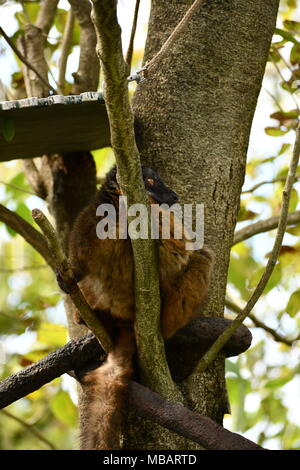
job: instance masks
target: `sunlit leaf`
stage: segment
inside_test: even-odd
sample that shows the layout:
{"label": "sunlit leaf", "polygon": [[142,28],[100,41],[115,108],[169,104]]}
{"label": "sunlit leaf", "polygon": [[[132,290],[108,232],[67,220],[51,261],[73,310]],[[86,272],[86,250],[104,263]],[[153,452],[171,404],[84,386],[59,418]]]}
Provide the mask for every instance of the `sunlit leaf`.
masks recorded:
{"label": "sunlit leaf", "polygon": [[292,32],[300,33],[300,22],[291,20],[285,20],[283,23],[284,27],[289,31],[294,31]]}
{"label": "sunlit leaf", "polygon": [[291,144],[285,143],[283,144],[282,145],[278,153],[278,155],[283,155],[291,146]]}
{"label": "sunlit leaf", "polygon": [[265,384],[265,387],[271,389],[276,389],[281,387],[292,380],[294,376],[294,372],[290,372],[290,374],[271,380]]}
{"label": "sunlit leaf", "polygon": [[298,226],[292,227],[288,227],[286,231],[290,234],[296,236],[300,236],[300,224],[296,225]]}
{"label": "sunlit leaf", "polygon": [[281,136],[286,134],[288,131],[289,130],[285,130],[275,127],[266,127],[265,129],[265,133],[268,135],[278,137],[276,136]]}
{"label": "sunlit leaf", "polygon": [[300,310],[300,290],[297,290],[291,295],[286,308],[286,312],[292,317],[294,317]]}
{"label": "sunlit leaf", "polygon": [[298,42],[294,36],[293,35],[293,34],[289,32],[279,28],[275,28],[275,30],[274,32],[282,37],[287,41],[289,41],[295,44],[299,43]]}
{"label": "sunlit leaf", "polygon": [[[270,291],[280,283],[281,278],[282,274],[282,270],[279,262],[275,267],[271,276],[264,290],[264,294],[268,293]],[[252,277],[249,280],[248,288],[253,288],[257,285],[261,278],[265,270],[265,267],[260,268],[260,269],[253,273]]]}
{"label": "sunlit leaf", "polygon": [[53,346],[61,346],[65,344],[67,340],[67,334],[66,327],[62,325],[51,323],[47,323],[43,322],[40,327],[38,332],[38,336],[37,338],[40,343]]}
{"label": "sunlit leaf", "polygon": [[61,390],[50,400],[50,407],[53,413],[56,417],[59,420],[63,423],[68,426],[75,426],[77,422],[77,410],[68,393],[62,390]]}
{"label": "sunlit leaf", "polygon": [[297,191],[294,187],[291,192],[289,206],[289,211],[295,211],[298,204],[299,198],[299,196]]}

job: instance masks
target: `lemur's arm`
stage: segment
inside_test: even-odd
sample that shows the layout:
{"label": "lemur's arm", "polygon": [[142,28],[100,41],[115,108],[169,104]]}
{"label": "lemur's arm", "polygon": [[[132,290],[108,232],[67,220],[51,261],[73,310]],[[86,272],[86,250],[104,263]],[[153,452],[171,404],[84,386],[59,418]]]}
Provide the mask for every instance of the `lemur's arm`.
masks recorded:
{"label": "lemur's arm", "polygon": [[169,338],[179,329],[186,325],[192,318],[196,314],[207,295],[210,280],[213,261],[212,253],[208,249],[204,248],[191,255],[189,262],[184,270],[182,275],[174,281],[164,293],[161,310],[161,322],[162,334],[164,338]]}

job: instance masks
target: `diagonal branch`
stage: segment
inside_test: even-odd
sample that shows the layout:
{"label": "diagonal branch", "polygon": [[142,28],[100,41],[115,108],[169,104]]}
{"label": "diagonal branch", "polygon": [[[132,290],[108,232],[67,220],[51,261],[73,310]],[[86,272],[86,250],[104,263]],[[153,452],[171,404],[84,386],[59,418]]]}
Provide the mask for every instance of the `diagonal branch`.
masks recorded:
{"label": "diagonal branch", "polygon": [[[239,449],[260,450],[259,446],[239,435],[226,430],[207,417],[196,414],[180,405],[168,402],[155,393],[135,382],[131,382],[129,399],[128,404],[137,414],[153,421],[189,439],[199,443],[206,448],[214,450],[221,449]],[[78,340],[71,341],[66,345],[56,350],[41,360],[0,382],[0,408],[5,407],[30,393],[59,376],[70,371],[90,368],[91,362],[97,360],[97,366],[105,357],[94,335],[90,334]]]}
{"label": "diagonal branch", "polygon": [[169,402],[156,393],[145,387],[133,381],[130,384],[130,393],[128,399],[129,405],[138,415],[161,425],[178,434],[196,442],[208,450],[264,450],[263,448],[251,441],[238,434],[229,431],[207,417],[199,415],[176,403]]}
{"label": "diagonal branch", "polygon": [[[112,146],[115,154],[118,171],[118,177],[122,193],[128,197],[128,206],[139,202],[148,207],[142,176],[139,154],[136,144],[133,122],[133,115],[129,101],[127,77],[127,67],[123,58],[121,38],[121,31],[117,19],[117,0],[92,0],[93,5],[92,16],[96,31],[98,43],[97,50],[102,66],[104,76],[105,90],[104,96],[110,124]],[[141,376],[146,383],[165,397],[181,400],[180,395],[173,382],[167,364],[164,347],[160,331],[160,301],[158,268],[156,246],[153,239],[132,240],[135,272],[135,331]]]}
{"label": "diagonal branch", "polygon": [[21,62],[26,65],[29,69],[33,71],[39,79],[48,89],[52,90],[52,92],[56,93],[56,91],[50,84],[39,72],[35,67],[35,66],[30,63],[14,44],[9,37],[5,32],[1,26],[0,28],[0,33],[4,38]]}
{"label": "diagonal branch", "polygon": [[[270,327],[260,320],[254,315],[254,314],[250,313],[248,315],[249,319],[253,322],[256,327],[264,329],[264,330],[272,336],[275,341],[284,343],[285,344],[289,346],[291,346],[297,341],[300,339],[300,334],[293,339],[289,339],[286,337],[280,334],[274,329]],[[228,299],[226,299],[225,304],[225,306],[233,312],[239,314],[242,312],[242,308],[235,304],[235,303]]]}
{"label": "diagonal branch", "polygon": [[203,372],[207,367],[216,357],[218,353],[234,332],[242,323],[252,310],[258,300],[263,292],[268,282],[276,264],[280,251],[287,224],[289,203],[299,159],[300,153],[300,125],[298,122],[293,152],[289,167],[289,170],[282,196],[282,204],[279,219],[277,232],[273,247],[264,272],[251,297],[242,311],[231,324],[220,336],[215,342],[207,353],[204,355],[195,369],[194,373],[189,377],[188,381],[193,380],[194,374]]}
{"label": "diagonal branch", "polygon": [[128,73],[130,74],[132,58],[133,54],[134,41],[136,32],[138,15],[139,11],[140,4],[140,0],[136,0],[135,5],[135,7],[133,19],[131,31],[129,43],[126,55],[125,61],[128,67]]}
{"label": "diagonal branch", "polygon": [[[263,181],[260,182],[251,187],[250,189],[242,191],[241,195],[242,194],[246,194],[254,192],[257,189],[264,185],[273,184],[279,182],[285,182],[286,178],[287,177],[279,177],[271,180]],[[295,181],[297,181],[300,179],[300,175],[298,174],[299,175],[295,175]]]}
{"label": "diagonal branch", "polygon": [[53,257],[48,247],[45,239],[39,231],[38,231],[20,216],[17,214],[11,211],[4,206],[0,204],[0,221],[4,223],[24,238],[45,260],[54,271],[55,264]]}
{"label": "diagonal branch", "polygon": [[[279,221],[279,216],[274,216],[274,217],[251,224],[235,232],[234,238],[233,245],[235,245],[256,235],[262,233],[270,231],[278,227]],[[300,211],[295,211],[289,213],[287,217],[287,225],[292,225],[296,224],[300,222]]]}
{"label": "diagonal branch", "polygon": [[42,230],[46,238],[50,250],[54,257],[55,263],[55,271],[57,275],[59,275],[63,283],[68,287],[70,296],[75,306],[79,311],[82,318],[88,327],[96,336],[104,350],[107,352],[112,349],[112,341],[101,322],[89,306],[75,280],[75,276],[71,267],[67,259],[64,254],[54,229],[43,213],[38,209],[33,209],[32,214],[35,221]]}
{"label": "diagonal branch", "polygon": [[6,410],[1,410],[1,413],[17,422],[26,429],[26,431],[32,434],[33,435],[42,442],[48,446],[51,450],[55,450],[56,449],[54,445],[46,438],[33,426],[29,424],[25,421],[21,419],[17,416],[10,412]]}

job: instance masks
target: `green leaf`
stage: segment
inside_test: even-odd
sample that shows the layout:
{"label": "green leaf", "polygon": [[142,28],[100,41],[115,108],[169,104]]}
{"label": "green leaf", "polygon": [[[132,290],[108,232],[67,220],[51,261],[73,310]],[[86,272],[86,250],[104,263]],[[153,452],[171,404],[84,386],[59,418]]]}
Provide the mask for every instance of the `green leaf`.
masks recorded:
{"label": "green leaf", "polygon": [[294,374],[292,373],[289,374],[285,376],[279,377],[270,381],[266,383],[265,387],[268,389],[276,389],[283,386],[294,378]]}
{"label": "green leaf", "polygon": [[297,226],[289,228],[286,230],[288,233],[294,236],[300,236],[300,224],[297,225]]}
{"label": "green leaf", "polygon": [[300,22],[291,20],[285,20],[283,23],[284,27],[289,31],[292,31],[297,33],[300,34]]}
{"label": "green leaf", "polygon": [[19,215],[25,220],[30,223],[32,223],[32,217],[31,212],[27,206],[24,202],[19,202],[15,211],[15,212]]}
{"label": "green leaf", "polygon": [[283,144],[282,145],[278,153],[278,155],[283,155],[291,146],[291,144],[285,143]]}
{"label": "green leaf", "polygon": [[43,322],[39,328],[38,333],[37,340],[43,344],[51,346],[61,346],[65,344],[67,339],[67,334],[66,327],[58,324],[50,323]]}
{"label": "green leaf", "polygon": [[4,138],[7,142],[11,142],[13,139],[15,135],[15,128],[14,123],[12,119],[4,119],[2,122],[2,133]]}
{"label": "green leaf", "polygon": [[300,59],[300,44],[295,44],[292,48],[290,54],[290,61],[292,65],[299,63]]}
{"label": "green leaf", "polygon": [[276,136],[281,136],[286,134],[289,130],[284,130],[277,127],[266,127],[265,129],[265,133],[268,135],[278,137]]}
{"label": "green leaf", "polygon": [[68,393],[62,390],[61,390],[51,399],[50,403],[50,407],[55,417],[63,423],[68,426],[75,426],[77,422],[77,410]]}
{"label": "green leaf", "polygon": [[[282,274],[282,270],[279,262],[275,267],[271,276],[265,288],[263,293],[266,294],[279,284],[281,279]],[[262,276],[265,270],[265,267],[262,267],[255,272],[254,272],[252,276],[249,281],[248,286],[249,288],[253,288],[256,287]]]}
{"label": "green leaf", "polygon": [[226,371],[227,372],[231,372],[237,375],[238,376],[240,376],[240,368],[238,363],[237,362],[233,362],[229,360],[226,359],[225,363]]}
{"label": "green leaf", "polygon": [[67,11],[63,9],[58,9],[56,14],[55,21],[54,23],[58,31],[62,34],[64,33],[66,23],[67,15]]}
{"label": "green leaf", "polygon": [[300,310],[300,290],[296,290],[291,296],[289,300],[286,308],[286,312],[292,317],[294,317]]}
{"label": "green leaf", "polygon": [[291,192],[290,200],[289,205],[289,211],[295,211],[298,204],[299,198],[299,196],[297,191],[294,187]]}
{"label": "green leaf", "polygon": [[298,42],[293,35],[289,32],[279,28],[275,28],[275,29],[274,33],[279,35],[287,41],[289,41],[295,44],[299,43]]}

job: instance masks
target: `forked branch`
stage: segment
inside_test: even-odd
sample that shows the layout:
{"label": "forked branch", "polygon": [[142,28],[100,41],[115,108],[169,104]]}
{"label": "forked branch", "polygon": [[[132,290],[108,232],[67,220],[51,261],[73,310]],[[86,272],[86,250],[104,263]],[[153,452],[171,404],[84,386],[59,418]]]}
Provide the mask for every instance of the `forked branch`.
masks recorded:
{"label": "forked branch", "polygon": [[[209,350],[202,358],[195,369],[194,373],[202,373],[216,357],[218,353],[236,330],[242,323],[251,311],[263,292],[270,278],[276,264],[280,251],[287,224],[289,203],[292,190],[299,161],[300,151],[300,128],[298,122],[293,152],[289,167],[289,170],[282,196],[282,203],[280,212],[277,232],[273,247],[264,272],[260,280],[251,297],[244,308],[228,328],[222,333]],[[193,380],[193,374],[189,377],[188,381]]]}

